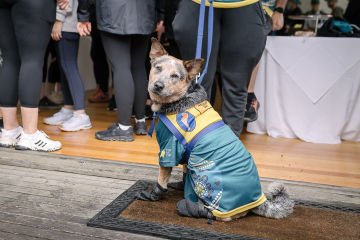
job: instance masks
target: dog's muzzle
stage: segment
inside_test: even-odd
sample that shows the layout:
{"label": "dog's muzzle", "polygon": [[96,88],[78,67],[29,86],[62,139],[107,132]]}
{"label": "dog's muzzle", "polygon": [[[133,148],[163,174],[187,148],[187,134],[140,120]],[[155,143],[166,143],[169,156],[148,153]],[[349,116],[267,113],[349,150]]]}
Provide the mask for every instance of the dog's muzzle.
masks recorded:
{"label": "dog's muzzle", "polygon": [[165,87],[164,83],[160,81],[156,81],[153,86],[152,91],[153,92],[157,94],[160,94]]}

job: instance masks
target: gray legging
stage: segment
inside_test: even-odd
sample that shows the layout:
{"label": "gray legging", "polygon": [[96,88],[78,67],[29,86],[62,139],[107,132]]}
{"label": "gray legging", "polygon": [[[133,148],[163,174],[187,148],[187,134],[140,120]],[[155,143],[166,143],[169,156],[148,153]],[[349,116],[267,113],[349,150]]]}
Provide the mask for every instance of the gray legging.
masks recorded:
{"label": "gray legging", "polygon": [[146,59],[148,59],[147,54],[149,42],[149,36],[145,35],[118,35],[105,32],[101,32],[101,35],[106,54],[112,66],[114,83],[115,97],[117,105],[117,110],[119,123],[125,125],[129,125],[131,124],[130,120],[133,109],[137,119],[141,119],[145,117],[145,106],[147,95],[147,86],[148,78],[146,73],[145,64]]}
{"label": "gray legging", "polygon": [[[213,42],[212,51],[207,72],[202,83],[206,90],[209,98],[211,97],[211,90],[218,60],[216,56],[220,56],[220,63],[221,77],[223,85],[222,94],[223,99],[222,114],[224,120],[238,136],[241,134],[246,103],[248,82],[249,83],[252,71],[260,59],[266,43],[266,35],[264,31],[265,17],[260,3],[257,3],[244,7],[229,9],[224,9],[218,8],[214,9],[214,19]],[[183,59],[192,59],[195,55],[198,22],[199,8],[200,5],[195,3],[191,0],[183,0],[180,4],[177,14],[173,22],[174,35],[179,47],[181,55]],[[202,56],[206,59],[206,38],[204,38],[204,43]],[[204,28],[207,30],[207,23]],[[205,36],[207,36],[206,30]]]}
{"label": "gray legging", "polygon": [[10,0],[5,2],[0,0],[0,106],[5,107],[16,107],[19,99],[21,106],[25,107],[36,108],[39,101],[43,70],[43,65],[46,48],[50,38],[52,23],[55,18],[55,0]]}

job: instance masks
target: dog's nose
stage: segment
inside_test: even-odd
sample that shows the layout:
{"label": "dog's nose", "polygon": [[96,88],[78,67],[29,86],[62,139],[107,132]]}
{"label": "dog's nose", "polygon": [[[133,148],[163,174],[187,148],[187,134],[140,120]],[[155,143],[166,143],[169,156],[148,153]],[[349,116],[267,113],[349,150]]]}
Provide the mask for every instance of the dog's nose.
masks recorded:
{"label": "dog's nose", "polygon": [[154,88],[154,89],[158,92],[162,91],[164,88],[165,87],[163,82],[159,81],[157,81],[156,83],[155,81]]}

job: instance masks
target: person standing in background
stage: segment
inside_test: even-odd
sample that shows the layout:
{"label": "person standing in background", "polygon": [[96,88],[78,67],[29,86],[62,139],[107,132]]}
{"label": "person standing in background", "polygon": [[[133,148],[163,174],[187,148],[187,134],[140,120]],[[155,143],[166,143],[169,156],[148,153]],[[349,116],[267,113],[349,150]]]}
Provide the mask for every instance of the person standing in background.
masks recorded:
{"label": "person standing in background", "polygon": [[[100,31],[106,54],[111,64],[114,76],[114,86],[115,98],[117,105],[117,113],[118,121],[106,130],[97,132],[95,135],[97,139],[102,140],[133,141],[133,130],[130,119],[134,108],[135,116],[135,133],[138,135],[147,135],[145,116],[145,105],[147,97],[147,76],[145,66],[150,37],[155,28],[162,29],[164,16],[164,0],[103,0],[101,1],[96,1],[97,26]],[[79,0],[78,17],[80,22],[78,26],[79,33],[83,36],[89,35],[91,31],[91,25],[89,15],[89,0]]]}
{"label": "person standing in background", "polygon": [[346,11],[344,17],[347,21],[360,27],[360,1],[358,0],[349,0],[348,7],[347,5]]}
{"label": "person standing in background", "polygon": [[77,62],[79,43],[80,37],[77,31],[77,14],[78,0],[70,0],[69,4],[65,10],[57,9],[56,17],[56,21],[53,28],[51,36],[56,42],[57,52],[62,72],[62,90],[64,97],[64,107],[58,112],[51,117],[44,119],[44,123],[51,125],[61,125],[60,129],[64,131],[78,131],[91,128],[92,126],[89,116],[85,113],[85,91],[83,81],[80,75]]}
{"label": "person standing in background", "polygon": [[95,93],[89,98],[89,103],[94,103],[109,102],[110,99],[108,94],[109,90],[109,67],[106,55],[100,34],[100,32],[97,28],[96,15],[96,0],[90,0],[90,9],[89,7],[90,15],[90,21],[92,26],[91,37],[92,41],[91,42],[91,46],[90,55],[93,62],[93,68],[95,79],[97,86]]}
{"label": "person standing in background", "polygon": [[320,0],[311,0],[311,10],[306,12],[306,15],[326,15],[326,13],[320,10]]}
{"label": "person standing in background", "polygon": [[[0,135],[0,146],[5,147],[14,147],[19,150],[54,151],[58,150],[62,147],[60,142],[51,140],[44,132],[38,130],[38,107],[42,78],[42,70],[46,48],[50,38],[51,28],[55,18],[56,0],[9,0],[7,1],[0,1],[0,88],[0,106],[4,122],[4,128]],[[23,126],[21,127],[17,119],[17,105],[20,101],[22,122]],[[66,0],[58,0],[62,8],[68,4]]]}
{"label": "person standing in background", "polygon": [[336,17],[343,18],[344,16],[344,11],[341,7],[337,6],[337,2],[339,1],[335,0],[325,0],[327,3],[328,7],[332,10],[330,14],[334,16],[332,17]]}
{"label": "person standing in background", "polygon": [[[237,0],[227,1],[223,0],[214,2],[214,15],[213,44],[207,73],[204,77],[202,84],[207,92],[209,100],[211,97],[211,91],[219,55],[221,59],[220,64],[222,87],[222,116],[226,124],[228,124],[236,135],[240,136],[243,126],[243,121],[247,97],[247,89],[253,68],[256,66],[262,55],[266,41],[266,37],[264,33],[265,21],[264,11],[260,2],[251,0]],[[182,59],[193,59],[195,55],[199,14],[200,0],[182,0],[173,23],[173,27],[175,39],[179,47]],[[204,46],[202,56],[205,60],[207,47]],[[207,36],[207,22],[204,27],[205,31],[204,35]]]}
{"label": "person standing in background", "polygon": [[[265,35],[271,35],[272,33],[276,34],[276,31],[281,30],[284,25],[284,11],[288,0],[262,0],[262,4],[266,12],[266,18],[267,20],[265,30],[266,28]],[[248,88],[248,92],[246,108],[244,119],[245,122],[252,122],[257,120],[258,116],[258,110],[260,106],[258,101],[254,92],[255,81],[257,76],[259,65],[257,65],[254,69],[252,73],[250,82]]]}

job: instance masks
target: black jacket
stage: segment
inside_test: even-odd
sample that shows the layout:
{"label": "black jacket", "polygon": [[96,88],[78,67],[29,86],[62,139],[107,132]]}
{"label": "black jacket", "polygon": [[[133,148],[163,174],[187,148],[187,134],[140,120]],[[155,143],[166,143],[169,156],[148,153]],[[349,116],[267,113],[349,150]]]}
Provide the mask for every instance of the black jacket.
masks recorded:
{"label": "black jacket", "polygon": [[[154,32],[156,22],[164,19],[164,0],[96,0],[96,10],[97,26],[99,30],[111,33],[123,35],[138,34],[149,34]],[[90,20],[89,8],[90,4],[90,0],[79,0],[78,15],[78,20],[81,22],[85,22]]]}

